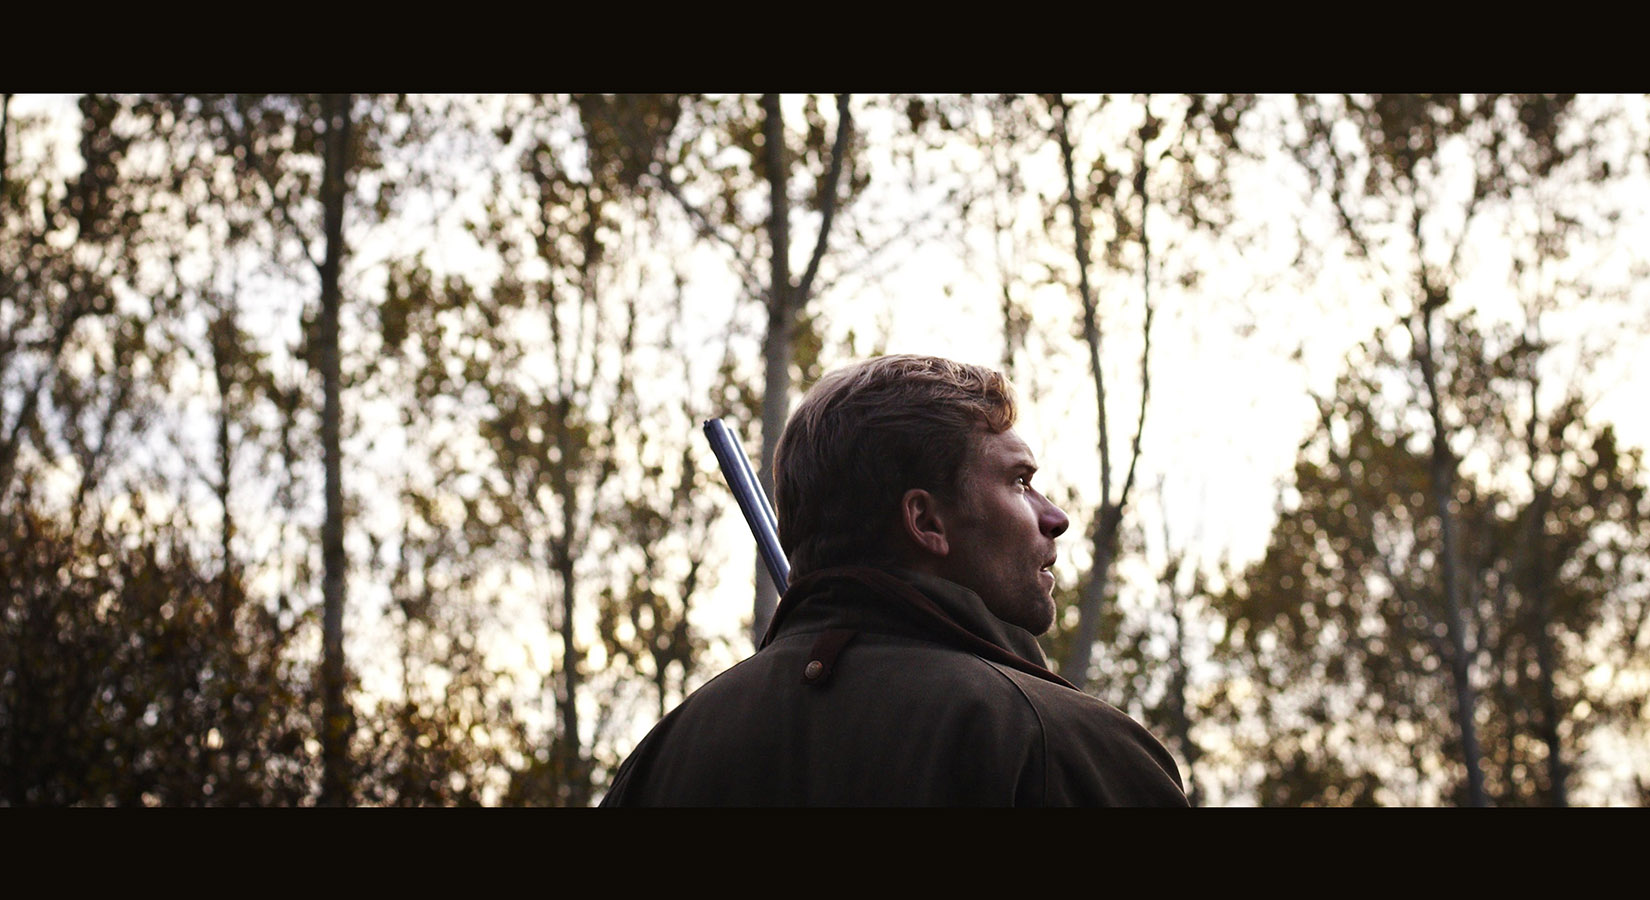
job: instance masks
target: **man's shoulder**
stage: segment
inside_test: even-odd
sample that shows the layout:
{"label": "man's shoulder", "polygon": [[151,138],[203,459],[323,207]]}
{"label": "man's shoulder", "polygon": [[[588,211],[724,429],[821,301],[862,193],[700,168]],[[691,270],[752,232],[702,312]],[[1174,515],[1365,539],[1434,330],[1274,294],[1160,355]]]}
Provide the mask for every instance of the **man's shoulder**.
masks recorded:
{"label": "man's shoulder", "polygon": [[[804,632],[785,637],[706,683],[657,725],[620,773],[613,802],[680,805],[799,805],[816,803],[858,805],[1170,805],[1183,802],[1168,754],[1126,715],[1092,697],[953,647],[909,635],[861,632],[842,649],[828,678],[810,683],[805,679],[819,635]],[[632,781],[642,786],[627,799],[623,796]]]}
{"label": "man's shoulder", "polygon": [[985,661],[965,652],[905,635],[861,632],[842,650],[827,678],[806,679],[817,635],[802,632],[777,641],[703,685],[653,728],[619,773],[612,802],[675,805],[1014,805],[1029,769],[1040,780],[1038,718],[1024,694]]}
{"label": "man's shoulder", "polygon": [[1114,706],[1084,692],[993,662],[994,666],[1021,691],[1039,719],[1048,771],[1048,787],[1051,804],[1170,806],[1186,806],[1181,777],[1172,755],[1143,725]]}
{"label": "man's shoulder", "polygon": [[817,656],[820,633],[798,633],[785,636],[705,684],[688,701],[709,705],[766,693],[811,695],[844,694],[866,703],[887,704],[900,695],[911,695],[912,701],[928,706],[953,705],[973,700],[1032,713],[1034,702],[1013,678],[1005,677],[1005,669],[971,652],[920,634],[869,629],[854,632],[851,639],[836,651],[824,678],[816,680],[807,676]]}

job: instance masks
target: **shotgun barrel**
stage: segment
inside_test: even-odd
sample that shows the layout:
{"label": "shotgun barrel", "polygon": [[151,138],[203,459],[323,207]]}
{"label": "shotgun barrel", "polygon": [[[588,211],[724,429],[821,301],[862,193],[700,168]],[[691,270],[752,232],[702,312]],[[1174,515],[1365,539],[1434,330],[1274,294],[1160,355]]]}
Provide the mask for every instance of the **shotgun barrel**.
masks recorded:
{"label": "shotgun barrel", "polygon": [[737,436],[719,417],[704,421],[703,429],[725,479],[732,491],[756,541],[759,553],[778,591],[782,594],[788,584],[789,564],[778,539],[776,516],[767,496],[756,476]]}

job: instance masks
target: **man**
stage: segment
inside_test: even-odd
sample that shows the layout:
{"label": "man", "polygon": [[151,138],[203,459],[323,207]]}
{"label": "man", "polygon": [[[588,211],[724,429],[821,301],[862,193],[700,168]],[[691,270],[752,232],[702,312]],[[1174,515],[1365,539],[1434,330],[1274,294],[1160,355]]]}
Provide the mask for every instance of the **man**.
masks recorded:
{"label": "man", "polygon": [[774,465],[780,540],[792,566],[791,579],[758,652],[705,685],[656,725],[620,769],[603,806],[794,805],[1187,805],[1177,769],[1169,753],[1137,723],[1050,672],[1035,637],[1052,626],[1055,540],[1068,526],[1067,517],[1032,485],[1035,457],[1012,428],[1017,412],[1011,387],[997,371],[932,357],[886,355],[827,374],[806,396],[777,443]]}

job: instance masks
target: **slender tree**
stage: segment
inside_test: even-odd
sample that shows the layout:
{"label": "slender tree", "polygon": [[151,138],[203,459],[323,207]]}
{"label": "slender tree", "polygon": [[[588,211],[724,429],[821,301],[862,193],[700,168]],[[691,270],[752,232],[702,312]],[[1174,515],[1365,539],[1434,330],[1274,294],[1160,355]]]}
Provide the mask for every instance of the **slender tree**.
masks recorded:
{"label": "slender tree", "polygon": [[679,546],[681,530],[695,528],[703,503],[684,495],[666,520],[654,504],[671,496],[673,483],[700,484],[686,450],[693,431],[675,418],[674,389],[663,382],[670,328],[661,308],[677,303],[651,277],[668,253],[651,227],[657,201],[646,172],[668,149],[682,101],[670,95],[576,95],[511,99],[496,126],[511,165],[495,173],[488,208],[473,231],[502,265],[491,282],[459,274],[440,276],[419,264],[395,271],[382,314],[387,342],[416,361],[415,402],[405,413],[443,436],[438,444],[472,447],[466,454],[436,450],[437,478],[429,500],[463,504],[461,524],[420,515],[435,528],[463,528],[450,539],[478,568],[443,559],[438,571],[483,582],[480,571],[525,568],[541,590],[554,650],[542,684],[549,728],[505,792],[506,802],[582,806],[592,801],[616,759],[612,733],[630,727],[622,712],[635,689],[623,682],[643,668],[665,696],[671,663],[685,680],[693,641],[685,614],[701,580],[693,563],[680,581],[653,560],[661,545]]}
{"label": "slender tree", "polygon": [[[693,114],[702,131],[652,167],[649,174],[680,206],[700,236],[728,254],[747,295],[762,299],[764,329],[762,338],[761,447],[758,451],[758,479],[772,496],[771,467],[767,463],[789,410],[794,375],[804,351],[817,352],[809,309],[830,244],[831,229],[847,194],[863,182],[853,168],[853,120],[849,94],[836,97],[836,122],[829,130],[813,96],[804,99],[805,133],[799,153],[794,147],[780,94],[764,94],[752,109],[748,98],[692,98]],[[799,175],[810,176],[812,202],[803,207],[818,215],[819,223],[800,277],[792,275],[792,224],[799,211],[792,195]],[[778,593],[757,559],[751,636],[755,643],[766,630]],[[765,223],[747,222],[741,211],[743,197],[755,195],[765,186]],[[744,164],[733,167],[721,162],[730,146],[740,148]],[[759,263],[766,257],[769,278],[758,277]]]}
{"label": "slender tree", "polygon": [[[789,178],[790,161],[787,157],[786,132],[778,94],[764,94],[762,98],[765,163],[769,187],[769,242],[770,284],[767,294],[767,331],[763,346],[764,372],[761,457],[757,476],[767,496],[774,496],[772,456],[790,409],[793,335],[799,318],[808,303],[821,262],[827,249],[852,122],[847,93],[837,97],[837,121],[828,168],[818,192],[819,229],[806,267],[798,280],[792,280],[789,259],[791,252]],[[758,558],[756,565],[756,595],[753,608],[752,641],[759,643],[771,620],[777,599],[777,590]]]}
{"label": "slender tree", "polygon": [[[1390,396],[1391,377],[1413,362],[1375,345],[1353,358],[1333,397],[1320,398],[1320,425],[1306,441],[1265,556],[1213,598],[1227,619],[1221,657],[1239,663],[1222,712],[1246,757],[1260,770],[1258,801],[1275,805],[1471,802],[1454,721],[1454,689],[1447,661],[1455,649],[1442,619],[1448,609],[1438,586],[1440,525],[1428,492],[1433,482],[1429,416],[1404,416],[1407,398]],[[1477,697],[1485,800],[1503,805],[1568,803],[1564,771],[1537,778],[1553,757],[1550,732],[1559,731],[1559,757],[1573,759],[1595,733],[1633,734],[1643,692],[1587,683],[1585,669],[1629,667],[1643,655],[1644,604],[1633,588],[1632,563],[1647,539],[1637,513],[1645,499],[1643,460],[1619,447],[1610,427],[1587,422],[1578,396],[1548,414],[1555,427],[1536,446],[1535,468],[1551,474],[1531,487],[1506,478],[1529,445],[1517,415],[1518,383],[1533,357],[1512,331],[1485,334],[1461,319],[1445,319],[1439,357],[1454,374],[1445,406],[1461,414],[1473,456],[1502,464],[1460,475],[1453,512],[1460,537],[1459,558],[1486,687]],[[1590,658],[1578,648],[1608,645],[1613,634],[1635,635],[1608,653]],[[1563,653],[1551,633],[1569,636]]]}
{"label": "slender tree", "polygon": [[[1463,248],[1482,211],[1499,200],[1503,202],[1543,179],[1577,149],[1560,141],[1560,129],[1573,110],[1573,97],[1420,95],[1374,95],[1366,97],[1298,98],[1307,137],[1295,153],[1329,199],[1341,231],[1357,256],[1374,268],[1384,301],[1403,321],[1417,384],[1418,403],[1430,425],[1429,495],[1438,529],[1440,619],[1449,647],[1447,658],[1468,805],[1487,804],[1476,712],[1478,697],[1472,662],[1478,650],[1470,633],[1471,606],[1456,515],[1460,458],[1452,446],[1457,439],[1444,402],[1448,389],[1439,359],[1438,318],[1452,300],[1463,271]],[[1457,149],[1467,153],[1466,172],[1452,163]],[[1338,138],[1343,121],[1356,143]]]}
{"label": "slender tree", "polygon": [[1138,416],[1127,472],[1113,500],[1113,460],[1107,414],[1105,370],[1101,362],[1102,332],[1095,295],[1089,280],[1089,234],[1077,184],[1068,117],[1068,107],[1063,97],[1056,94],[1050,103],[1056,113],[1055,133],[1059,142],[1066,185],[1066,199],[1073,226],[1082,333],[1095,395],[1098,429],[1098,456],[1101,470],[1100,505],[1091,535],[1092,566],[1081,592],[1077,633],[1060,667],[1063,678],[1086,685],[1093,646],[1098,636],[1100,607],[1109,585],[1123,511],[1135,480],[1149,394],[1149,356],[1152,309],[1150,298],[1149,246],[1144,225],[1150,202],[1144,190],[1147,180],[1146,146],[1157,128],[1148,109],[1140,131],[1140,164],[1136,171],[1135,185],[1141,208],[1139,234],[1143,257],[1142,274],[1145,302]]}
{"label": "slender tree", "polygon": [[323,566],[323,660],[322,664],[323,724],[321,731],[324,772],[321,799],[322,805],[350,805],[353,791],[349,769],[348,746],[353,724],[346,692],[343,622],[347,565],[344,544],[345,515],[342,480],[340,351],[339,347],[340,265],[344,250],[342,229],[350,146],[350,95],[325,94],[321,105],[325,126],[325,149],[321,201],[324,212],[325,254],[319,268],[321,296],[316,338],[323,393],[321,435],[325,475],[325,513],[321,543]]}
{"label": "slender tree", "polygon": [[[1059,149],[1063,201],[1071,227],[1079,326],[1096,408],[1099,503],[1089,528],[1089,570],[1079,586],[1075,632],[1061,641],[1060,673],[1077,684],[1090,683],[1094,646],[1101,635],[1106,597],[1114,591],[1113,576],[1122,530],[1139,469],[1151,391],[1153,327],[1157,308],[1153,287],[1161,276],[1154,267],[1156,233],[1147,226],[1160,217],[1182,232],[1219,223],[1225,216],[1225,194],[1217,187],[1237,152],[1236,127],[1250,100],[1244,97],[1188,97],[1165,114],[1149,95],[1132,105],[1115,98],[1099,98],[1089,115],[1097,117],[1111,108],[1133,118],[1126,147],[1101,147],[1087,164],[1079,164],[1073,105],[1061,94],[1046,99],[1051,115],[1049,129]],[[1115,446],[1104,336],[1109,314],[1091,277],[1095,241],[1093,218],[1103,216],[1107,226],[1103,245],[1108,266],[1122,278],[1137,278],[1140,303],[1140,353],[1136,379],[1138,390],[1125,468]],[[1127,262],[1129,248],[1137,251],[1136,262]],[[1181,281],[1195,284],[1195,271]]]}

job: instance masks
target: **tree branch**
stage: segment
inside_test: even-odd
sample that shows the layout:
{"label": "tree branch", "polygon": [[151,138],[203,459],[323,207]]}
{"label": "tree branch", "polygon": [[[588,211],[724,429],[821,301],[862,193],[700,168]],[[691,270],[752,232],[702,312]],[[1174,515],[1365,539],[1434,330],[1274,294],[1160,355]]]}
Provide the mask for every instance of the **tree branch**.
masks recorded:
{"label": "tree branch", "polygon": [[1087,232],[1081,212],[1074,172],[1073,153],[1067,124],[1068,108],[1061,94],[1056,94],[1050,104],[1058,111],[1056,134],[1059,143],[1067,188],[1067,201],[1073,223],[1080,298],[1083,306],[1083,333],[1089,352],[1089,363],[1096,390],[1102,484],[1102,507],[1109,502],[1111,477],[1108,430],[1106,420],[1104,377],[1099,358],[1101,335],[1096,318],[1096,305],[1087,272],[1090,263]]}
{"label": "tree branch", "polygon": [[837,203],[837,193],[849,136],[852,128],[852,121],[849,105],[850,94],[838,94],[838,123],[833,143],[831,160],[824,184],[820,192],[820,210],[822,218],[819,233],[806,270],[794,293],[795,303],[799,308],[806,303],[813,282],[827,247],[828,237]]}
{"label": "tree branch", "polygon": [[679,185],[671,178],[667,167],[655,161],[648,173],[668,195],[674,198],[689,218],[696,231],[704,238],[723,245],[730,252],[744,287],[751,296],[760,297],[765,291],[751,263],[732,239],[722,234],[703,212],[684,196]]}
{"label": "tree branch", "polygon": [[1136,187],[1141,203],[1140,241],[1143,255],[1142,270],[1142,286],[1144,302],[1143,345],[1140,362],[1141,392],[1135,433],[1131,443],[1131,458],[1118,501],[1119,511],[1125,505],[1135,479],[1137,466],[1141,453],[1141,445],[1150,389],[1149,363],[1151,346],[1151,328],[1154,316],[1154,306],[1151,300],[1150,287],[1151,280],[1150,265],[1151,256],[1147,230],[1147,222],[1149,210],[1147,145],[1151,120],[1148,97],[1145,121],[1142,125],[1139,164],[1136,174]]}

